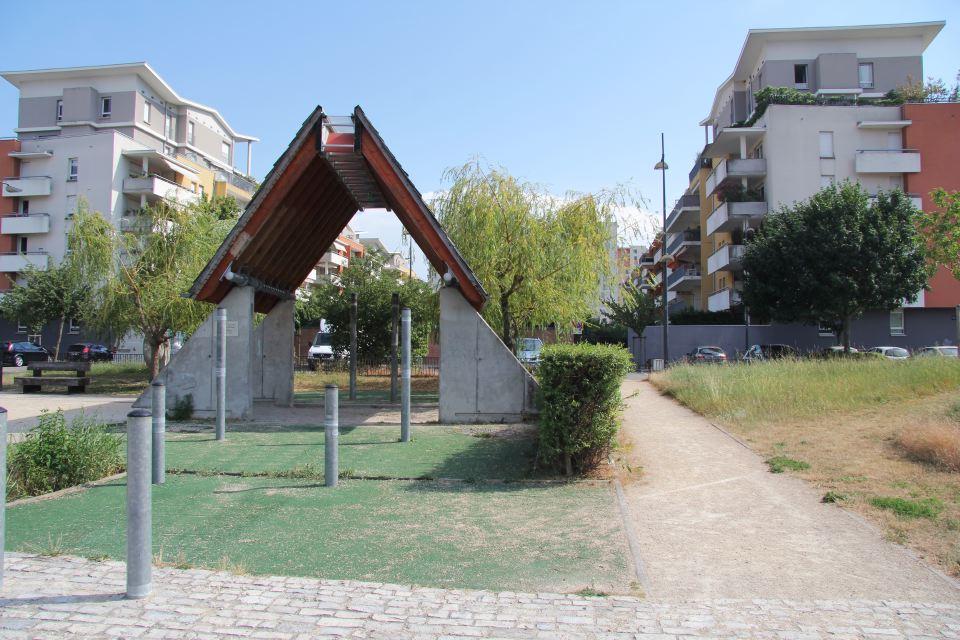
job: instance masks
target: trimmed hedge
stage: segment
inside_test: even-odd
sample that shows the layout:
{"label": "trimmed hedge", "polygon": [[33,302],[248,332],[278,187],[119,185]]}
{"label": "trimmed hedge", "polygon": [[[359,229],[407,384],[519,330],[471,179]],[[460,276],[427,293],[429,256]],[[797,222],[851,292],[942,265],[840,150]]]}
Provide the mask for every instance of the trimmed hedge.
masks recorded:
{"label": "trimmed hedge", "polygon": [[621,404],[620,386],[626,374],[634,369],[631,355],[625,348],[613,345],[560,344],[544,347],[537,373],[540,385],[539,456],[543,461],[560,466],[567,475],[588,470],[596,466],[608,452],[618,429],[617,414]]}

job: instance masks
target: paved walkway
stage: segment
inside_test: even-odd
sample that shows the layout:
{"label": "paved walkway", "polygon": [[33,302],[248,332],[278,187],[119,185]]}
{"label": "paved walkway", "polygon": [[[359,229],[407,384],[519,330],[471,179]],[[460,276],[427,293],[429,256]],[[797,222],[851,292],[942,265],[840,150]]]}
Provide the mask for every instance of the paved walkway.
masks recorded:
{"label": "paved walkway", "polygon": [[108,423],[124,422],[136,396],[51,393],[38,393],[24,394],[17,391],[2,391],[0,395],[0,405],[8,410],[8,428],[10,433],[19,433],[28,431],[35,426],[42,411],[55,411],[62,408],[68,421],[81,412],[95,416]]}
{"label": "paved walkway", "polygon": [[63,557],[49,558],[10,554],[4,594],[0,602],[0,638],[232,638],[303,639],[322,637],[404,639],[533,638],[547,640],[610,640],[714,637],[767,638],[798,640],[821,638],[956,638],[960,623],[960,608],[954,605],[859,601],[710,600],[694,602],[647,601],[628,597],[586,598],[572,595],[505,593],[414,588],[393,585],[294,578],[241,576],[200,570],[155,569],[154,592],[149,598],[137,601],[123,600],[124,578],[123,564]]}
{"label": "paved walkway", "polygon": [[876,528],[837,506],[820,503],[821,494],[808,484],[788,473],[771,475],[761,458],[699,416],[659,393],[648,383],[634,376],[623,385],[627,406],[624,416],[625,435],[632,441],[632,459],[643,467],[642,479],[624,488],[647,577],[647,592],[651,597],[693,599],[731,598],[846,599],[885,599],[948,602],[960,602],[958,584],[931,569],[903,547],[885,541]]}

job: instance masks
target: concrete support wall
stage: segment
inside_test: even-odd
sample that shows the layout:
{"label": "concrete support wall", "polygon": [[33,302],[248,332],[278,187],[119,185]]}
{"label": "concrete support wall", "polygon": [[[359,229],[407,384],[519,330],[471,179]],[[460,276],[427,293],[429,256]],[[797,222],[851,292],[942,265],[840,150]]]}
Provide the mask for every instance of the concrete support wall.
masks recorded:
{"label": "concrete support wall", "polygon": [[536,411],[534,403],[538,384],[485,321],[466,300],[457,288],[445,287],[440,290],[440,380],[439,411],[441,423],[518,422]]}
{"label": "concrete support wall", "polygon": [[294,300],[279,301],[254,331],[254,342],[252,392],[255,400],[273,400],[276,405],[292,406],[293,396],[294,366],[293,354],[294,344]]}
{"label": "concrete support wall", "polygon": [[[216,417],[216,407],[214,368],[215,344],[215,309],[211,309],[211,313],[157,377],[166,383],[166,407],[171,408],[179,399],[189,394],[193,397],[194,417]],[[234,287],[219,306],[227,309],[227,338],[226,369],[227,395],[226,414],[229,419],[251,419],[253,410],[253,395],[252,391],[254,342],[253,316],[254,310],[254,290],[250,287]],[[149,387],[134,405],[138,407],[150,406]]]}

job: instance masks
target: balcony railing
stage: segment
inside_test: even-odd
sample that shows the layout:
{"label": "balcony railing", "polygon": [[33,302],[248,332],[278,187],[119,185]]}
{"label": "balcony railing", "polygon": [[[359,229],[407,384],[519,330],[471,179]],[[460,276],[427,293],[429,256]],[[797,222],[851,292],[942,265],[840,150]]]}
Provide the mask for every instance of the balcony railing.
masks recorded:
{"label": "balcony railing", "polygon": [[672,211],[666,221],[666,228],[668,232],[675,231],[689,226],[698,222],[700,209],[699,198],[699,194],[684,194],[676,203]]}
{"label": "balcony railing", "polygon": [[176,183],[155,174],[130,177],[123,180],[123,192],[132,195],[145,195],[150,199],[172,199],[181,203],[192,203],[198,201],[198,195]]}
{"label": "balcony railing", "polygon": [[9,273],[15,273],[25,271],[29,266],[42,270],[47,270],[49,258],[46,251],[37,251],[39,252],[0,253],[0,272]]}
{"label": "balcony railing", "polygon": [[685,231],[675,234],[675,237],[669,240],[667,246],[667,253],[671,255],[676,256],[683,246],[699,246],[701,241],[699,229],[692,231]]}
{"label": "balcony railing", "polygon": [[686,281],[690,282],[694,281],[699,282],[702,274],[698,268],[690,266],[686,266],[674,270],[667,276],[667,284],[668,288],[674,288]]}
{"label": "balcony railing", "polygon": [[707,219],[707,234],[711,235],[719,231],[726,232],[742,227],[744,222],[756,221],[767,213],[768,207],[767,202],[724,202],[719,205]]}
{"label": "balcony railing", "polygon": [[865,149],[857,151],[855,165],[856,173],[916,173],[921,171],[921,157],[919,151],[912,149]]}
{"label": "balcony railing", "polygon": [[707,195],[710,195],[728,179],[750,178],[763,177],[766,173],[766,161],[762,158],[749,158],[747,159],[730,159],[721,161],[707,179],[706,184]]}
{"label": "balcony railing", "polygon": [[29,177],[12,177],[4,178],[3,183],[3,196],[12,197],[28,197],[49,196],[52,191],[52,178],[48,176],[31,176]]}
{"label": "balcony railing", "polygon": [[740,261],[744,252],[744,245],[739,245],[725,244],[715,251],[707,260],[707,273],[712,274],[717,271],[727,269],[732,270],[740,268]]}
{"label": "balcony railing", "polygon": [[43,233],[48,233],[50,229],[50,216],[44,212],[40,214],[22,215],[11,215],[0,218],[0,234],[17,235],[23,235]]}
{"label": "balcony railing", "polygon": [[708,310],[712,312],[717,311],[724,311],[729,309],[733,306],[740,304],[741,300],[740,294],[737,290],[726,288],[718,291],[712,294],[708,297]]}
{"label": "balcony railing", "polygon": [[697,173],[703,168],[711,168],[712,163],[711,158],[707,157],[698,156],[688,176],[689,182],[693,181]]}

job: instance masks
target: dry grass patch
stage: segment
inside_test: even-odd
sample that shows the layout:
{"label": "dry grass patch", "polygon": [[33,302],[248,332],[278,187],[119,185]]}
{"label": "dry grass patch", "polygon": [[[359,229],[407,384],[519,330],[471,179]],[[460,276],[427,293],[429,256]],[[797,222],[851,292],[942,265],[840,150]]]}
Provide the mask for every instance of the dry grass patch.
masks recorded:
{"label": "dry grass patch", "polygon": [[[787,468],[816,486],[826,501],[856,512],[879,525],[889,540],[908,545],[952,575],[960,576],[960,474],[956,465],[960,458],[960,423],[955,416],[960,382],[960,362],[944,358],[900,363],[879,361],[794,363],[754,366],[706,367],[679,367],[652,379],[655,385],[727,428],[767,459],[803,461],[810,468]],[[791,389],[778,397],[777,388]]]}
{"label": "dry grass patch", "polygon": [[[322,392],[327,384],[336,384],[345,391],[349,385],[349,372],[300,371],[295,373],[294,384],[294,392]],[[362,391],[389,391],[391,383],[390,375],[378,376],[358,375],[357,382],[358,389]],[[416,393],[439,393],[439,377],[421,376],[411,377],[411,392]]]}

